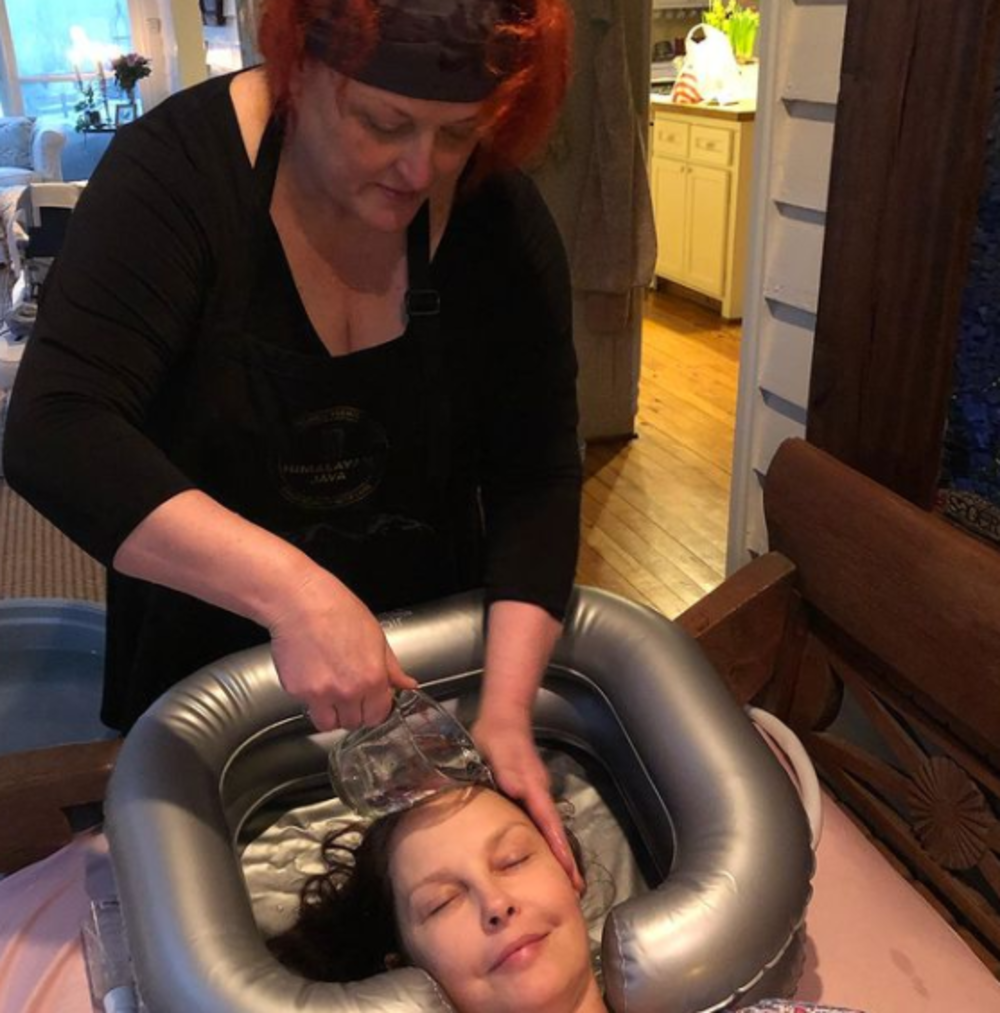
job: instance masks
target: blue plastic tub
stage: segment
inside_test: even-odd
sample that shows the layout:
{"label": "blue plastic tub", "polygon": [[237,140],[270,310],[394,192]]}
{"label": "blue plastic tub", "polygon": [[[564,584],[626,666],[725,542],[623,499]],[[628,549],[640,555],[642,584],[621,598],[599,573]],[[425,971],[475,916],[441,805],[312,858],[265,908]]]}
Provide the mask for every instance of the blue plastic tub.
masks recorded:
{"label": "blue plastic tub", "polygon": [[102,724],[99,717],[104,651],[105,610],[101,605],[58,599],[14,599],[0,601],[0,754],[70,743],[110,738],[118,734]]}

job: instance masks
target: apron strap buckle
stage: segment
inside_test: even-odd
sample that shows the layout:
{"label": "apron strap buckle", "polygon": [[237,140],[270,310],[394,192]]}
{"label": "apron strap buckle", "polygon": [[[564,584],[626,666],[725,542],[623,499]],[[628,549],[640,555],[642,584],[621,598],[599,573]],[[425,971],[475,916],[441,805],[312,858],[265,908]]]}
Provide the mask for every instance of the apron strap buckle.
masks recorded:
{"label": "apron strap buckle", "polygon": [[420,317],[435,316],[440,313],[441,300],[438,291],[433,289],[417,289],[408,290],[405,296],[404,305],[408,317]]}

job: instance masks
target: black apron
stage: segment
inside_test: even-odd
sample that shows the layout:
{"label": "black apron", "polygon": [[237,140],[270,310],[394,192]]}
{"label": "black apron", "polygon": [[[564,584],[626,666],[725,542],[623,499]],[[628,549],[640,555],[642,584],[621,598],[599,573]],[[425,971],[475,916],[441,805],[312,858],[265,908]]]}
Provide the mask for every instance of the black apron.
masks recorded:
{"label": "black apron", "polygon": [[[255,171],[257,206],[235,277],[236,290],[247,294],[239,313],[210,313],[170,398],[170,422],[160,444],[197,487],[244,517],[286,539],[338,577],[375,612],[407,606],[479,585],[482,579],[482,527],[475,476],[468,467],[456,469],[439,298],[431,283],[429,210],[425,204],[408,230],[408,324],[403,335],[385,344],[339,357],[330,356],[309,324],[268,210],[281,150],[281,129],[273,119],[265,133]],[[109,578],[109,625],[104,720],[126,729],[149,703],[176,681],[219,656],[268,640],[265,629],[185,595],[113,574]],[[277,329],[295,331],[275,339]]]}

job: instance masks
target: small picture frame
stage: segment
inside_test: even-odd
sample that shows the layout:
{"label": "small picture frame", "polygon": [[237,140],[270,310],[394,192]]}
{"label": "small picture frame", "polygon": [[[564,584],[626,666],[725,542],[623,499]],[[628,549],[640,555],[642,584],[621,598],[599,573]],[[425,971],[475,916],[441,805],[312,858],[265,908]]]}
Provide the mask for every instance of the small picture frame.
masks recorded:
{"label": "small picture frame", "polygon": [[127,103],[119,103],[115,108],[115,127],[117,128],[133,122],[136,118],[136,109],[135,105]]}

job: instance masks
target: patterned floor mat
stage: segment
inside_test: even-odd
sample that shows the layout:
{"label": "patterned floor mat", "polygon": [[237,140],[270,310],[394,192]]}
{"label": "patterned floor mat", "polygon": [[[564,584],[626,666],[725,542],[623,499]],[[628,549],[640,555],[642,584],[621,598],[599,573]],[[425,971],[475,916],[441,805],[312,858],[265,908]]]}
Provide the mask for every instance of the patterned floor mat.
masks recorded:
{"label": "patterned floor mat", "polygon": [[0,480],[0,598],[64,598],[98,602],[105,602],[105,568],[76,546]]}

